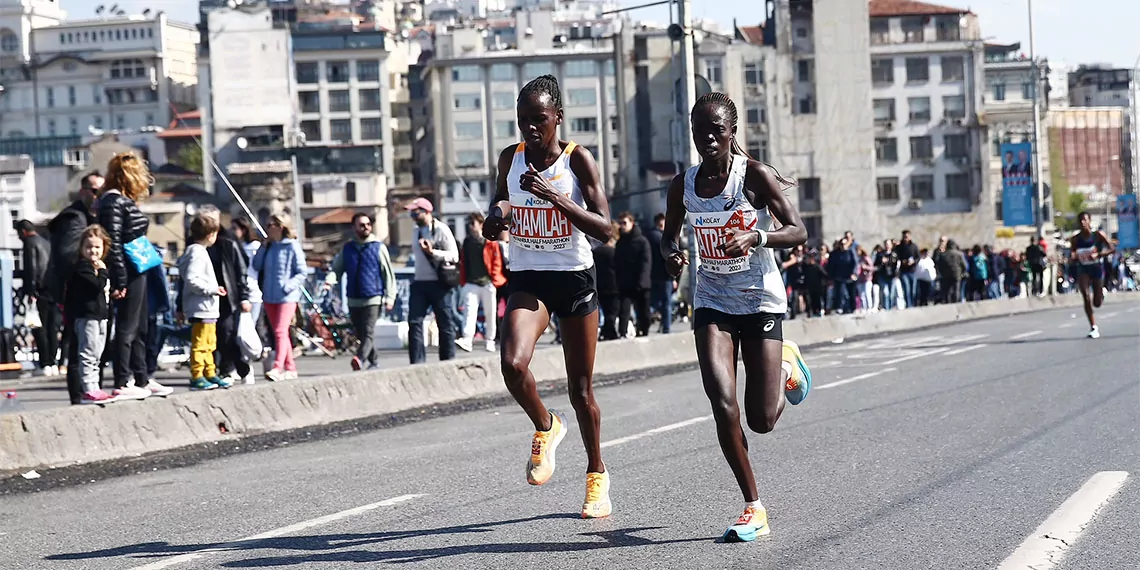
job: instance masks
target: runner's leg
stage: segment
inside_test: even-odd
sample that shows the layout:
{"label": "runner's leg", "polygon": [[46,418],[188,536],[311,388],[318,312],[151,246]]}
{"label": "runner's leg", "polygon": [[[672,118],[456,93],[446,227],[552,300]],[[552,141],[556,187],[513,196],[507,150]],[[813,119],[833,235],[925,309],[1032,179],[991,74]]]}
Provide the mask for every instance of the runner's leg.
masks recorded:
{"label": "runner's leg", "polygon": [[524,410],[534,425],[536,431],[548,431],[551,427],[551,416],[537,392],[534,376],[530,370],[530,365],[537,342],[547,327],[551,317],[545,305],[532,295],[524,292],[516,292],[509,298],[503,323],[501,355],[501,368],[507,388],[516,401]]}
{"label": "runner's leg", "polygon": [[698,359],[705,391],[710,401],[717,428],[718,439],[723,453],[736,479],[746,502],[755,502],[758,498],[753,472],[748,457],[748,444],[740,423],[740,412],[736,396],[736,380],[737,344],[732,330],[714,323],[696,330],[695,335]]}
{"label": "runner's leg", "polygon": [[588,459],[587,472],[601,473],[605,471],[605,466],[602,460],[600,444],[601,412],[594,395],[592,380],[598,336],[598,310],[584,317],[561,317],[564,358],[569,382],[569,396],[577,418]]}
{"label": "runner's leg", "polygon": [[746,377],[745,398],[745,408],[747,423],[752,431],[763,434],[771,432],[782,413],[785,401],[781,367],[783,344],[781,340],[767,339],[741,339],[741,350]]}
{"label": "runner's leg", "polygon": [[1078,288],[1083,299],[1084,309],[1087,319],[1091,327],[1096,327],[1092,298],[1090,291],[1090,277],[1082,272],[1078,276]]}

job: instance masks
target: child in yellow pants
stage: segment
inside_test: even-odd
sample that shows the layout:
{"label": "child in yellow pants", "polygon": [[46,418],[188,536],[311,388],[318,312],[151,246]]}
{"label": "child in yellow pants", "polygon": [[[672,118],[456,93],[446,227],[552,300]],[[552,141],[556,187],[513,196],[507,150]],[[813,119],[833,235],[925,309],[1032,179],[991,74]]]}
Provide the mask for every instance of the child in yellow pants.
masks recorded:
{"label": "child in yellow pants", "polygon": [[178,263],[182,280],[182,294],[181,301],[182,313],[191,321],[191,390],[206,390],[232,387],[232,381],[218,377],[213,355],[217,347],[217,322],[220,317],[220,297],[227,295],[227,291],[219,285],[207,248],[215,243],[220,228],[217,220],[210,216],[198,216],[192,222],[190,228],[191,243]]}

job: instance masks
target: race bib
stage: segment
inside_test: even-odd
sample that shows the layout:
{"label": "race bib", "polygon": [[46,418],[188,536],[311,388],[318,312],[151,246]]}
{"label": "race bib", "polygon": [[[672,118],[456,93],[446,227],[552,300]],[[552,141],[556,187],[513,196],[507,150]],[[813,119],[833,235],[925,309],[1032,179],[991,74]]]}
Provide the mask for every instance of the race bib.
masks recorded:
{"label": "race bib", "polygon": [[1095,246],[1094,247],[1082,248],[1077,248],[1077,257],[1080,262],[1087,265],[1097,263],[1093,256],[1097,250]]}
{"label": "race bib", "polygon": [[549,202],[530,196],[511,196],[511,245],[534,251],[558,251],[570,249],[572,240],[572,225],[565,215]]}
{"label": "race bib", "polygon": [[754,229],[757,220],[754,212],[747,213],[739,211],[703,213],[690,213],[688,216],[695,232],[702,269],[711,273],[728,274],[743,272],[750,269],[750,255],[731,257],[718,247],[727,242],[727,229],[731,228],[745,231]]}

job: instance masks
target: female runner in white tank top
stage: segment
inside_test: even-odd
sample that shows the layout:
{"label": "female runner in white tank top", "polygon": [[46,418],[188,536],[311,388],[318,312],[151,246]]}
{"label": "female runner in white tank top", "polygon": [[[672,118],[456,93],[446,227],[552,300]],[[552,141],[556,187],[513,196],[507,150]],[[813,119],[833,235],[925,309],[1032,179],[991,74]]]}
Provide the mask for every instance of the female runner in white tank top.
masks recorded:
{"label": "female runner in white tank top", "polygon": [[501,350],[502,371],[508,389],[532,421],[535,430],[527,471],[528,483],[541,486],[553,476],[556,449],[568,430],[563,414],[547,409],[539,396],[529,367],[536,345],[554,314],[559,318],[571,400],[588,456],[586,497],[580,514],[586,519],[610,515],[609,480],[600,450],[600,411],[593,394],[592,379],[598,333],[598,302],[592,252],[587,236],[608,242],[612,232],[606,197],[594,159],[588,151],[572,142],[560,141],[557,134],[564,117],[560,89],[554,76],[542,76],[525,85],[517,100],[517,119],[524,142],[504,149],[499,158],[497,188],[483,232],[486,239],[495,240],[505,228],[510,230],[511,290],[503,322]]}
{"label": "female runner in white tank top", "polygon": [[[703,162],[673,179],[668,192],[666,222],[661,248],[670,272],[676,277],[689,261],[676,242],[686,218],[693,227],[700,257],[694,301],[694,326],[697,352],[705,392],[711,402],[720,446],[737,480],[746,502],[744,514],[723,534],[726,541],[750,541],[769,532],[766,513],[758,497],[737,401],[736,362],[741,353],[746,374],[745,407],[749,429],[758,433],[770,433],[783,410],[784,398],[796,405],[806,398],[811,376],[795,344],[783,341],[781,321],[788,308],[784,284],[771,248],[791,248],[806,243],[807,232],[798,212],[783,193],[784,187],[767,166],[744,155],[736,141],[737,113],[733,101],[719,92],[700,97],[691,113],[693,139]],[[781,224],[773,231],[773,218]]]}

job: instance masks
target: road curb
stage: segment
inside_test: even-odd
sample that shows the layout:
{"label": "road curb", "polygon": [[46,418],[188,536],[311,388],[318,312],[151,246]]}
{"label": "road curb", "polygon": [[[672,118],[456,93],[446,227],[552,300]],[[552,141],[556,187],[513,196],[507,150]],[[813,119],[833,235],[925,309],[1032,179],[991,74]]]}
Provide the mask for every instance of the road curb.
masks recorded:
{"label": "road curb", "polygon": [[[450,402],[505,394],[498,356],[493,356],[278,383],[262,383],[225,390],[185,393],[161,399],[116,403],[106,407],[74,406],[0,416],[0,473],[111,460],[201,444],[390,414]],[[806,346],[827,343],[835,339],[884,334],[965,321],[1080,306],[1080,296],[1069,295],[938,306],[891,312],[784,322],[784,336]],[[596,375],[619,375],[645,369],[694,364],[696,358],[692,334],[679,333],[598,344],[595,371]],[[538,382],[561,380],[565,375],[561,346],[538,349],[530,366]],[[1140,301],[1140,293],[1110,295],[1112,304]]]}

